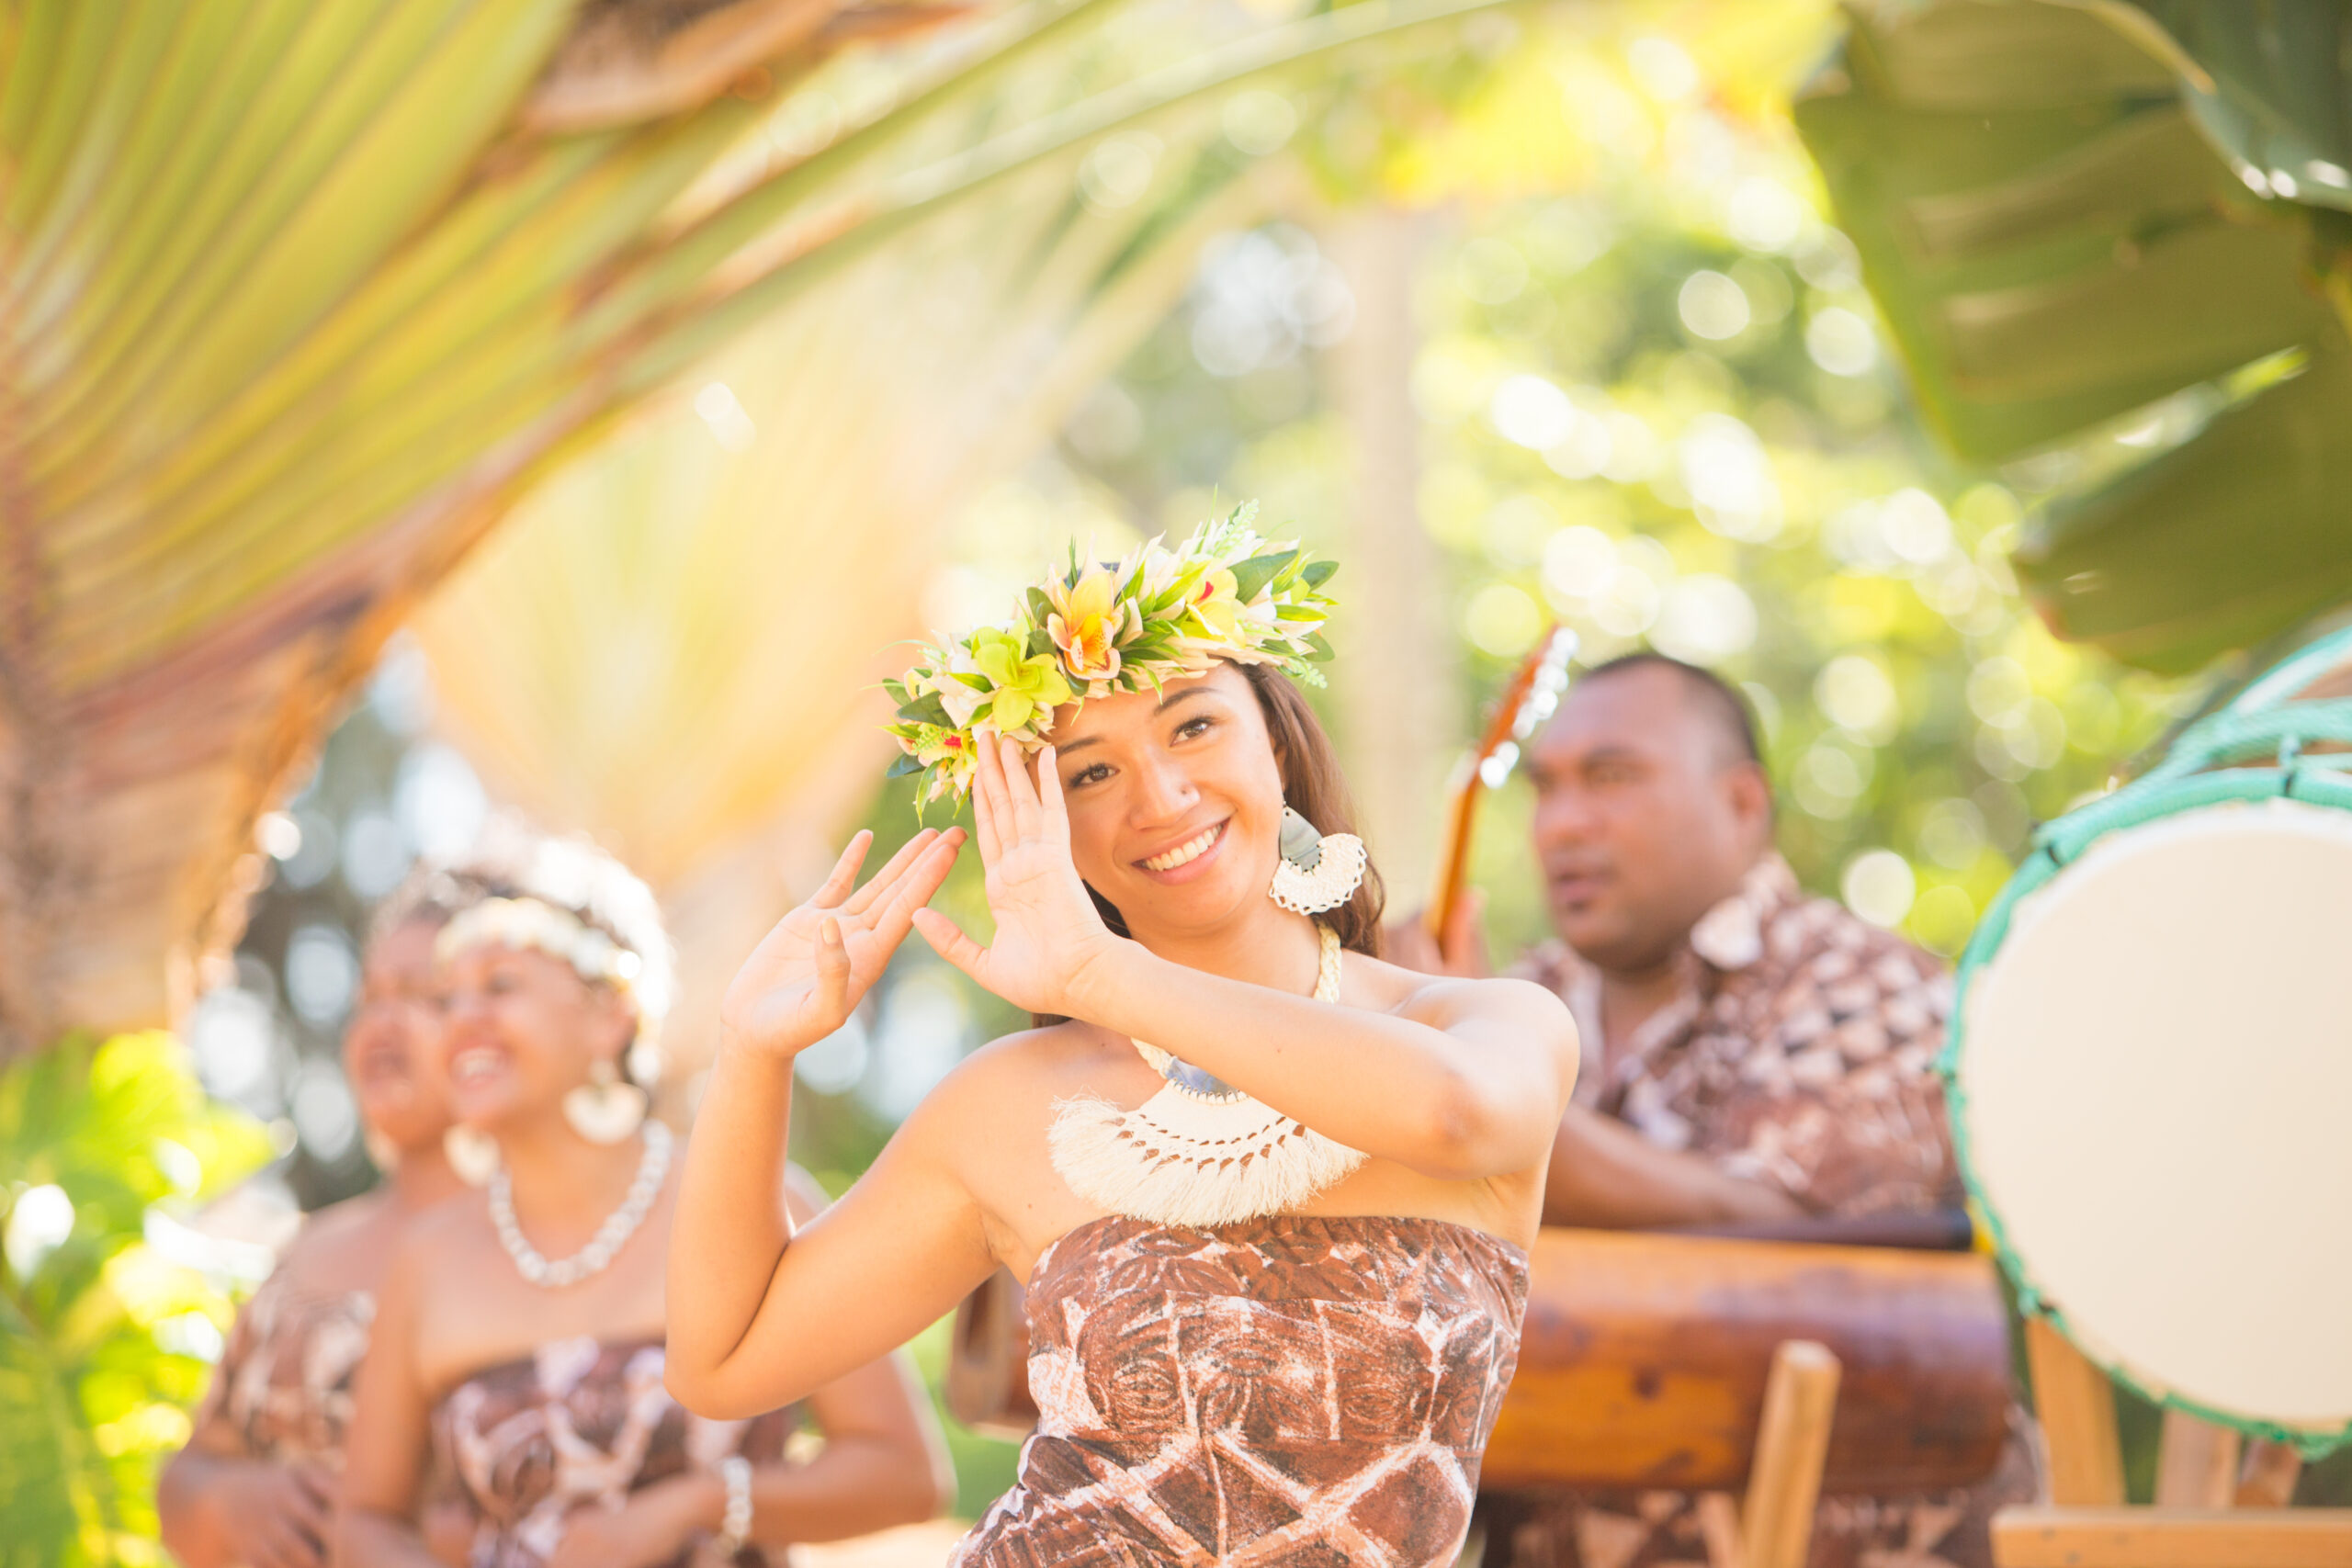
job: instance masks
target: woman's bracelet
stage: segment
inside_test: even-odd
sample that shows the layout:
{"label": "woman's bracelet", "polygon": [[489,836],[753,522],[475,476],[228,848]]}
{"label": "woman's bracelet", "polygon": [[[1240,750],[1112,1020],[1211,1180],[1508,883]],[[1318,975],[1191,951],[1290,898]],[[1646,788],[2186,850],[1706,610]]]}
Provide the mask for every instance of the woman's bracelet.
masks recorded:
{"label": "woman's bracelet", "polygon": [[721,1557],[730,1562],[747,1544],[752,1523],[752,1463],[740,1454],[724,1458],[717,1467],[726,1493],[721,1525],[717,1540]]}

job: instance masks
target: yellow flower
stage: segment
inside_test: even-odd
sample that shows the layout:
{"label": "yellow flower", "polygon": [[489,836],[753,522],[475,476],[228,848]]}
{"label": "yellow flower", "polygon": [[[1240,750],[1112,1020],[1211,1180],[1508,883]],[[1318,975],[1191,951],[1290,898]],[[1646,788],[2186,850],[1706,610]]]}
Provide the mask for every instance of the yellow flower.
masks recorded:
{"label": "yellow flower", "polygon": [[1120,643],[1140,626],[1133,605],[1120,604],[1117,580],[1110,570],[1098,567],[1090,569],[1073,588],[1056,577],[1045,588],[1054,613],[1048,615],[1046,630],[1061,656],[1061,664],[1070,679],[1084,684],[1115,678],[1121,669]]}
{"label": "yellow flower", "polygon": [[1049,717],[1052,708],[1072,699],[1072,690],[1050,655],[1026,656],[1024,640],[1012,633],[985,628],[972,635],[971,656],[977,671],[990,682],[989,717],[1000,732],[1009,735],[1027,728],[1041,710]]}
{"label": "yellow flower", "polygon": [[1214,637],[1229,642],[1237,639],[1243,607],[1238,601],[1237,579],[1231,570],[1215,566],[1204,572],[1188,597],[1188,608]]}

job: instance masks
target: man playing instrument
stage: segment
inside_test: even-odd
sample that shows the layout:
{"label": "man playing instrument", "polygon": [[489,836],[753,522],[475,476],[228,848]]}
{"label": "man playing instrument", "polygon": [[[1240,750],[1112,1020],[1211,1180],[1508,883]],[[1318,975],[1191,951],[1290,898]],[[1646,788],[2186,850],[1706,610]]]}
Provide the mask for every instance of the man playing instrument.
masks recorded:
{"label": "man playing instrument", "polygon": [[[1654,653],[1634,653],[1585,673],[1527,747],[1523,765],[1537,796],[1532,833],[1557,940],[1537,949],[1514,971],[1551,987],[1571,1006],[1590,1055],[1555,1138],[1544,1205],[1545,1224],[1615,1228],[1722,1226],[1798,1232],[1807,1221],[1854,1221],[1955,1208],[1960,1190],[1933,1059],[1941,1043],[1951,986],[1935,958],[1829,900],[1807,897],[1773,846],[1773,798],[1745,701],[1713,672]],[[1489,1497],[1488,1562],[1530,1568],[1635,1568],[1710,1559],[1696,1499],[1677,1492]],[[2031,1497],[2035,1465],[2020,1437],[1991,1481],[1964,1495],[1905,1500],[1825,1497],[1811,1554],[1818,1568],[1919,1568],[1990,1562],[1986,1526],[1994,1507]],[[1483,972],[1472,903],[1464,902],[1439,953],[1413,929],[1394,934],[1396,959],[1461,973]]]}

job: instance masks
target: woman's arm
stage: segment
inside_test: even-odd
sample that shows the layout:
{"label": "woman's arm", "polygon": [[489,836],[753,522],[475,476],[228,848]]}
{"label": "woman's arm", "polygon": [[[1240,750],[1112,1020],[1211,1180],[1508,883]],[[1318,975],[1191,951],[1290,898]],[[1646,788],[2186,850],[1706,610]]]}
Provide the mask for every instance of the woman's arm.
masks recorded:
{"label": "woman's arm", "polygon": [[747,962],[721,1005],[721,1042],[687,1150],[669,1254],[667,1382],[679,1402],[710,1417],[746,1417],[802,1398],[895,1348],[945,1312],[995,1265],[977,1204],[946,1159],[950,1115],[937,1092],[915,1111],[847,1196],[797,1230],[783,1201],[794,1055],[842,1025],[952,864],[958,834],[918,836],[862,889],[851,892],[869,837],[854,840],[823,888],[778,923]]}
{"label": "woman's arm", "polygon": [[1346,1145],[1442,1179],[1473,1179],[1529,1170],[1544,1164],[1576,1069],[1575,1026],[1563,1003],[1537,986],[1511,980],[1433,981],[1400,1013],[1336,1007],[1178,965],[1108,931],[1092,908],[1070,857],[1069,827],[1052,748],[1041,751],[1034,778],[1012,742],[980,750],[974,798],[998,937],[983,950],[938,911],[919,911],[917,926],[949,961],[998,995],[1035,1011],[1071,1015],[1154,1043]]}
{"label": "woman's arm", "polygon": [[420,1292],[428,1274],[420,1237],[413,1233],[402,1239],[379,1295],[368,1351],[356,1380],[334,1563],[339,1568],[441,1568],[413,1526],[429,1442],[430,1404],[416,1359]]}
{"label": "woman's arm", "polygon": [[[932,1517],[953,1498],[954,1474],[929,1400],[901,1353],[884,1355],[817,1389],[808,1399],[825,1444],[809,1464],[761,1466],[753,1472],[752,1540],[772,1545],[844,1539]],[[809,1224],[828,1205],[821,1190],[797,1167],[787,1169],[788,1207],[796,1224]]]}
{"label": "woman's arm", "polygon": [[1574,1072],[1574,1025],[1563,1004],[1527,982],[1499,980],[1432,982],[1403,1014],[1336,1007],[1245,982],[1202,973],[1157,957],[1135,942],[1121,942],[1085,971],[1067,1000],[1075,1015],[1154,1043],[1347,1145],[1442,1180],[1471,1180],[1526,1170],[1545,1161]]}

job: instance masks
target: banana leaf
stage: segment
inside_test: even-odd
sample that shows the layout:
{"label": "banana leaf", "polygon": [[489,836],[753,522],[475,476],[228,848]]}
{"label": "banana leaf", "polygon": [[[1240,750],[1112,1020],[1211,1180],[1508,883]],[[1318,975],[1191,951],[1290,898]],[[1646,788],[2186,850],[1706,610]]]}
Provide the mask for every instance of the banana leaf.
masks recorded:
{"label": "banana leaf", "polygon": [[[2343,24],[2332,6],[1937,0],[1859,7],[1841,53],[1802,96],[1795,112],[1932,428],[1962,459],[1991,463],[2077,444],[2184,392],[2224,410],[2146,462],[2094,464],[2098,477],[2038,510],[2014,561],[2021,582],[2055,631],[2144,667],[2177,673],[2271,637],[2352,594],[2352,537],[2340,511],[2348,413],[2344,326],[2314,273],[2312,198],[2339,204],[2346,98],[2337,69]],[[2226,392],[2229,380],[2274,355],[2299,359],[2303,371],[2247,397]]]}

